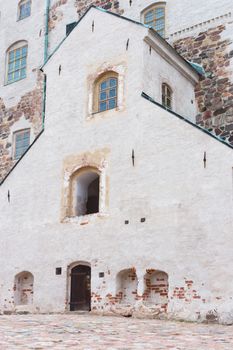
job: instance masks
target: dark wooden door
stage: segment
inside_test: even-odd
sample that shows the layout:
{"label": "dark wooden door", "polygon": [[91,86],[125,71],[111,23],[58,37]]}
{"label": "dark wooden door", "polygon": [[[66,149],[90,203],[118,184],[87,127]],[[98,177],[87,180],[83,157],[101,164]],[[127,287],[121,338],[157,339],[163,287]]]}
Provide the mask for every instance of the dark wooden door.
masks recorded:
{"label": "dark wooden door", "polygon": [[91,303],[91,268],[87,266],[83,265],[79,265],[74,267],[71,271],[71,282],[70,305],[70,310],[72,311],[81,310],[86,311],[90,311]]}

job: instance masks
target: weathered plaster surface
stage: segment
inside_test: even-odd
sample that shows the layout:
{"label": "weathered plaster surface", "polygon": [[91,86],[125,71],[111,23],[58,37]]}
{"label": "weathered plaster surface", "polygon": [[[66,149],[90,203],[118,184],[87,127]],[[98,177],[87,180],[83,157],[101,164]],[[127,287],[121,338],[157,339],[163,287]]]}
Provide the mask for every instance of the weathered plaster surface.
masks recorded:
{"label": "weathered plaster surface", "polygon": [[[42,116],[43,94],[43,74],[38,70],[37,75],[38,73],[37,83],[34,89],[21,97],[19,102],[14,106],[7,108],[4,103],[4,100],[0,98],[0,183],[16,162],[13,158],[12,141],[13,143],[13,132],[22,129],[26,126],[31,128],[31,143],[42,129]],[[28,123],[22,122],[24,120],[28,121]]]}

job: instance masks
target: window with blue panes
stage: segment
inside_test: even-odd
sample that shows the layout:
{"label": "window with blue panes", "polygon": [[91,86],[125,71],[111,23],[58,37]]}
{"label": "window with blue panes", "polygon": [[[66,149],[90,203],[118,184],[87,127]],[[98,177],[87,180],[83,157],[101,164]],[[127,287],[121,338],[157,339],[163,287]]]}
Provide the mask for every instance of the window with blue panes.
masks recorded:
{"label": "window with blue panes", "polygon": [[117,107],[117,86],[118,82],[116,77],[110,77],[105,80],[100,82],[99,87],[98,107],[99,112],[111,109]]}
{"label": "window with blue panes", "polygon": [[155,6],[155,7],[149,9],[144,15],[144,23],[149,26],[150,26],[154,29],[163,37],[165,37],[165,7],[159,7]]}
{"label": "window with blue panes", "polygon": [[26,130],[21,130],[14,133],[14,159],[19,159],[25,152],[28,148],[30,144],[30,129],[24,129]]}
{"label": "window with blue panes", "polygon": [[25,18],[30,16],[31,14],[31,1],[29,0],[24,0],[19,3],[19,10],[18,19],[21,20]]}
{"label": "window with blue panes", "polygon": [[19,45],[18,44],[16,48],[11,48],[8,52],[8,62],[7,79],[7,83],[10,83],[26,78],[27,57],[28,49],[27,45],[26,45],[19,47]]}

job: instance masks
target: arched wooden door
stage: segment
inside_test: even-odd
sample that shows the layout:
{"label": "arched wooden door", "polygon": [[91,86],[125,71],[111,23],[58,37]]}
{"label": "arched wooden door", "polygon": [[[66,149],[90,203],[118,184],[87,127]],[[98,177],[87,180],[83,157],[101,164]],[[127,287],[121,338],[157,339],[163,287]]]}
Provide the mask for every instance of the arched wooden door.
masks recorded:
{"label": "arched wooden door", "polygon": [[70,304],[70,311],[76,311],[80,310],[85,311],[90,311],[91,307],[91,268],[88,266],[82,265],[78,265],[74,267],[73,267],[71,271],[71,281]]}

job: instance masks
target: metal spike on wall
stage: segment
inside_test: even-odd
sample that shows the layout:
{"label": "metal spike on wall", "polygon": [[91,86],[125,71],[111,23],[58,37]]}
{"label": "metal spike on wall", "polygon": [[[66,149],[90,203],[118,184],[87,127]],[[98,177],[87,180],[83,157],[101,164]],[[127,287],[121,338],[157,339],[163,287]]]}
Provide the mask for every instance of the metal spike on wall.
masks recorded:
{"label": "metal spike on wall", "polygon": [[150,45],[149,47],[149,52],[151,56],[152,49]]}
{"label": "metal spike on wall", "polygon": [[129,4],[131,7],[132,3],[132,0],[129,0]]}
{"label": "metal spike on wall", "polygon": [[135,158],[134,149],[132,149],[132,164],[134,167],[135,163]]}
{"label": "metal spike on wall", "polygon": [[9,204],[10,202],[10,191],[8,189],[8,194],[7,195]]}
{"label": "metal spike on wall", "polygon": [[126,45],[126,50],[128,50],[129,44],[129,40],[128,38]]}
{"label": "metal spike on wall", "polygon": [[206,164],[207,160],[206,156],[206,152],[204,152],[203,162],[204,164],[204,168],[206,168]]}
{"label": "metal spike on wall", "polygon": [[61,73],[61,65],[59,65],[59,76]]}
{"label": "metal spike on wall", "polygon": [[95,24],[93,20],[92,25],[92,32],[94,32]]}

